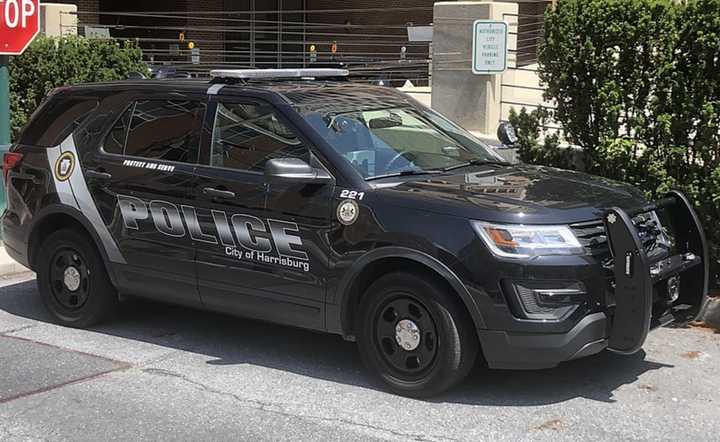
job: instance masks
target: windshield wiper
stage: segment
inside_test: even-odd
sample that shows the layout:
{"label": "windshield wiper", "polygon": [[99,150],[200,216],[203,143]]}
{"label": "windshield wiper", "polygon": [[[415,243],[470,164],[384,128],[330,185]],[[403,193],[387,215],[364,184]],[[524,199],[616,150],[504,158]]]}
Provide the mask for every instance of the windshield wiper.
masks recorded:
{"label": "windshield wiper", "polygon": [[365,181],[369,181],[381,179],[386,178],[398,177],[407,176],[424,175],[437,174],[443,171],[437,170],[405,170],[399,172],[393,173],[374,176],[366,178]]}
{"label": "windshield wiper", "polygon": [[512,164],[506,161],[494,160],[489,160],[475,159],[470,161],[453,166],[448,167],[441,170],[445,172],[457,169],[464,167],[478,165],[487,165],[508,166]]}

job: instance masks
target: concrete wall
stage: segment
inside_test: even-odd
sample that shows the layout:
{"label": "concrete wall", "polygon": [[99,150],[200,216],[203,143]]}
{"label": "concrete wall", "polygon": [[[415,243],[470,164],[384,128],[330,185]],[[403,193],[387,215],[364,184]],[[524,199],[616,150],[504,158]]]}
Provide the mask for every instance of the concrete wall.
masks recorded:
{"label": "concrete wall", "polygon": [[75,14],[77,11],[77,6],[71,4],[49,3],[41,3],[40,30],[44,35],[51,36],[56,36],[77,35],[78,16]]}
{"label": "concrete wall", "polygon": [[81,12],[78,16],[78,22],[80,26],[97,24],[101,21],[98,13],[100,9],[100,0],[57,0],[51,3],[58,4],[72,5],[76,7],[75,10]]}
{"label": "concrete wall", "polygon": [[510,69],[502,74],[502,84],[500,108],[499,111],[501,119],[506,120],[511,108],[518,110],[523,107],[533,109],[541,105],[552,108],[553,104],[543,101],[543,89],[541,86],[539,77],[537,73],[538,66],[536,63],[530,65],[522,66],[522,70],[518,70]]}

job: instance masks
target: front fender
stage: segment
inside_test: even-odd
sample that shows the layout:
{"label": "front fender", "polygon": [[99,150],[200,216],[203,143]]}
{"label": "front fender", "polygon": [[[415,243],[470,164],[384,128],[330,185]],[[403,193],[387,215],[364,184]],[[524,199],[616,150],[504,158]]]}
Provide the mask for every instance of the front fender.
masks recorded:
{"label": "front fender", "polygon": [[351,313],[352,308],[353,286],[364,270],[371,264],[382,259],[393,258],[405,259],[422,265],[437,274],[449,284],[460,298],[467,309],[477,329],[485,329],[485,322],[478,306],[466,287],[457,275],[447,266],[436,258],[424,252],[404,247],[388,246],[373,250],[363,255],[355,261],[341,279],[337,287],[336,303],[326,308],[328,331],[348,337],[351,333],[350,326],[352,319]]}

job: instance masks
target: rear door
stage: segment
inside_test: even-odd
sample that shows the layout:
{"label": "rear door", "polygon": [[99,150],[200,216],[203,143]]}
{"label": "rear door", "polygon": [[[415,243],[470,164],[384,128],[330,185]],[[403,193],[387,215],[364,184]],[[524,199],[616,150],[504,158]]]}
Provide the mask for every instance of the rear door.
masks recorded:
{"label": "rear door", "polygon": [[308,144],[271,104],[255,100],[212,98],[209,123],[215,128],[197,170],[196,190],[200,233],[205,236],[204,241],[199,241],[197,258],[199,290],[204,303],[216,309],[311,328],[323,328],[325,284],[328,264],[327,250],[323,236],[330,226],[330,208],[333,184],[269,184],[264,177],[265,164],[270,158],[294,157],[319,165]]}
{"label": "rear door", "polygon": [[116,270],[121,287],[129,293],[195,306],[201,305],[196,285],[195,249],[183,219],[183,213],[193,204],[194,176],[203,130],[203,122],[207,104],[204,96],[174,94],[170,96],[157,95],[132,101],[117,119],[99,148],[84,163],[84,172],[90,192],[110,233],[113,237],[126,264],[117,266]]}

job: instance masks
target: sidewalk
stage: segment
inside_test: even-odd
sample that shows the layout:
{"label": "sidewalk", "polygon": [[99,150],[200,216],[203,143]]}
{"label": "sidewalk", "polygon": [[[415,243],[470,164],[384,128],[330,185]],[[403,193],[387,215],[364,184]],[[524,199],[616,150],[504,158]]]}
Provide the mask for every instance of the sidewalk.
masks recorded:
{"label": "sidewalk", "polygon": [[0,243],[0,278],[18,274],[30,272],[30,270],[16,262],[7,254],[4,247]]}

